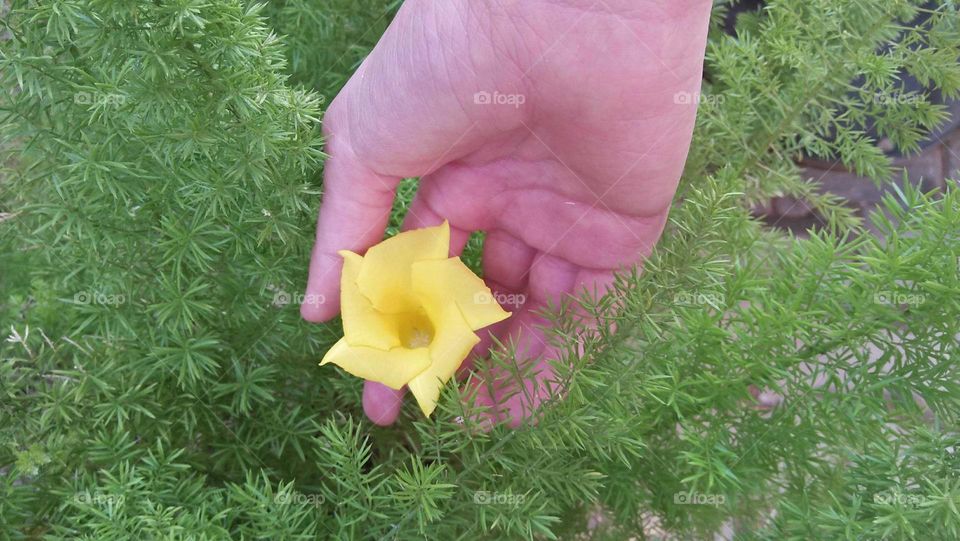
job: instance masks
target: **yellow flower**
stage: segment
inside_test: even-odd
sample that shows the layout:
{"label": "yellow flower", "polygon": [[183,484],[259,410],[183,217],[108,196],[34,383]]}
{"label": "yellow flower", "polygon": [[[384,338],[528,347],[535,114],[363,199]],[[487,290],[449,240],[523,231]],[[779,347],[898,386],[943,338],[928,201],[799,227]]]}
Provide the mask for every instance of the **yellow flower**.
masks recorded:
{"label": "yellow flower", "polygon": [[330,349],[320,364],[334,363],[355,376],[382,383],[394,389],[407,385],[427,417],[434,411],[442,386],[450,380],[471,350],[480,340],[474,331],[508,318],[510,314],[499,306],[484,283],[456,257],[448,258],[450,238],[449,225],[445,222],[441,226],[403,232],[370,248],[364,257],[349,251],[338,252],[344,259],[341,286],[341,310],[345,336]]}

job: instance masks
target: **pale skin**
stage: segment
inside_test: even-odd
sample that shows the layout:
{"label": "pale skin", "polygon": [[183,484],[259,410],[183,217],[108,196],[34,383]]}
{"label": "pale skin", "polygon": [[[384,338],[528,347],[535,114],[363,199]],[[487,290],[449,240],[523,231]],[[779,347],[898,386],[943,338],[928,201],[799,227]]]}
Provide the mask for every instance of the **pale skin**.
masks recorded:
{"label": "pale skin", "polygon": [[[323,304],[303,303],[302,317],[317,323],[338,315],[341,260],[336,251],[344,249],[360,253],[382,240],[397,184],[404,177],[423,177],[403,227],[410,229],[450,222],[452,255],[458,255],[473,230],[487,232],[483,255],[484,278],[500,300],[526,300],[522,305],[506,305],[513,317],[478,334],[485,338],[474,352],[481,353],[490,346],[490,333],[517,346],[518,357],[537,364],[538,374],[520,394],[494,385],[480,385],[477,400],[482,405],[502,404],[491,412],[495,419],[515,426],[534,413],[539,403],[551,395],[549,359],[558,356],[543,336],[545,321],[536,314],[546,305],[579,293],[603,294],[616,271],[641,264],[661,235],[691,142],[711,5],[708,0],[407,0],[380,42],[329,107],[324,122],[329,158],[325,170],[325,186],[305,299],[324,299]],[[405,392],[366,381],[362,406],[373,422],[386,426],[396,421]]]}

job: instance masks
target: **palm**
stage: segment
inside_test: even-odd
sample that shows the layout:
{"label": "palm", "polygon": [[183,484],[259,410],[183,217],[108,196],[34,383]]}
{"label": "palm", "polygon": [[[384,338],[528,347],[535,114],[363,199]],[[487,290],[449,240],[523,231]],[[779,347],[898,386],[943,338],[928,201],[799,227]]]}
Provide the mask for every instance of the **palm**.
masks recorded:
{"label": "palm", "polygon": [[[601,293],[615,270],[638,263],[659,238],[683,165],[692,132],[710,2],[667,7],[667,0],[629,7],[612,6],[617,0],[537,2],[434,2],[408,0],[379,44],[330,107],[325,120],[330,158],[308,291],[328,303],[302,307],[307,320],[325,320],[337,313],[340,248],[361,252],[381,239],[396,184],[401,177],[424,177],[404,227],[432,226],[447,218],[452,226],[454,252],[459,252],[471,231],[487,231],[483,260],[485,278],[500,300],[523,301],[511,319],[495,332],[517,344],[520,357],[550,359],[552,352],[544,343],[535,311],[581,289]],[[399,408],[399,395],[386,387],[368,383],[364,408],[375,422],[391,423]],[[539,379],[528,383],[528,391],[510,400],[503,415],[516,424],[548,393],[539,383],[551,377],[544,363]],[[487,405],[500,397],[484,396]]]}

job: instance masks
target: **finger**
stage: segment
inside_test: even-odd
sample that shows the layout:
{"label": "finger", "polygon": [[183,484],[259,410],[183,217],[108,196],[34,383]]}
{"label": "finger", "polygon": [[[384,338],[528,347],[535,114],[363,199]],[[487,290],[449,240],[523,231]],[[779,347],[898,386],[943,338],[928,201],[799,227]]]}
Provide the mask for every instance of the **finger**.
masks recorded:
{"label": "finger", "polygon": [[514,428],[533,413],[549,395],[547,383],[553,374],[552,368],[539,357],[548,348],[542,332],[549,323],[531,310],[523,309],[510,319],[510,325],[501,340],[508,356],[499,362],[490,362],[481,369],[480,376],[475,382],[477,386],[476,403],[489,409],[479,420],[485,425],[491,424],[485,421],[504,422]]}
{"label": "finger", "polygon": [[[534,249],[515,237],[501,230],[491,230],[487,235],[484,241],[483,263],[484,277],[494,292],[506,295],[512,294],[516,295],[525,290],[529,282],[529,275],[536,253]],[[512,311],[518,307],[504,307]],[[496,295],[501,301],[502,295]]]}
{"label": "finger", "polygon": [[[414,197],[403,223],[403,230],[410,230],[436,226],[442,224],[445,218],[436,212],[430,207],[422,193],[418,192]],[[448,220],[450,227],[450,257],[460,256],[469,238],[471,232],[456,226],[454,222]]]}
{"label": "finger", "polygon": [[311,259],[305,301],[301,306],[301,314],[307,321],[318,322],[329,320],[339,312],[339,283],[343,260],[336,252],[344,249],[360,253],[381,240],[386,227],[399,178],[383,176],[366,167],[355,155],[345,134],[330,133],[327,148],[330,157],[326,163],[324,174],[324,194],[320,210],[315,243]]}
{"label": "finger", "polygon": [[[573,305],[572,312],[577,315],[580,322],[588,329],[593,329],[597,326],[596,316],[604,316],[619,303],[619,299],[615,300],[614,305],[599,307],[599,302],[607,295],[615,292],[614,284],[615,280],[614,270],[581,269],[577,275],[573,292],[573,296],[576,301]],[[595,308],[591,310],[587,310],[591,306]]]}
{"label": "finger", "polygon": [[616,324],[612,317],[621,299],[614,299],[612,304],[601,303],[601,299],[616,291],[614,287],[615,279],[614,272],[607,270],[581,269],[577,275],[572,295],[574,299],[568,311],[574,318],[578,334],[574,345],[576,354],[582,356],[585,352],[585,342],[600,336],[600,327],[604,326],[606,332],[613,332],[616,328]]}
{"label": "finger", "polygon": [[393,424],[398,417],[407,388],[396,390],[377,382],[365,381],[362,401],[365,414],[374,423],[381,426],[387,426]]}
{"label": "finger", "polygon": [[614,272],[607,270],[581,269],[577,274],[574,286],[574,295],[578,296],[584,294],[595,300],[600,298],[612,291],[615,280]]}
{"label": "finger", "polygon": [[553,369],[550,363],[553,350],[547,343],[544,330],[550,323],[540,315],[541,311],[549,306],[556,306],[574,289],[579,269],[565,260],[540,253],[534,260],[529,271],[529,284],[527,291],[530,297],[529,304],[514,314],[503,340],[513,354],[513,366],[491,366],[478,382],[477,405],[492,407],[491,414],[498,421],[516,427],[536,411],[542,403],[557,392]]}
{"label": "finger", "polygon": [[[529,270],[536,252],[514,237],[503,231],[494,230],[488,232],[484,241],[483,258],[484,281],[491,290],[494,299],[504,309],[510,312],[517,312],[524,306],[527,297],[524,291],[528,282]],[[458,370],[458,376],[464,375],[473,368],[473,358],[486,356],[495,337],[499,338],[507,335],[510,323],[508,319],[476,332],[481,340],[473,349],[468,357]]]}
{"label": "finger", "polygon": [[[515,195],[506,201],[495,219],[495,226],[514,232],[526,244],[538,250],[563,259],[584,268],[611,269],[635,264],[639,258],[648,257],[667,223],[669,206],[650,215],[632,216],[611,211],[603,206],[591,205],[576,201],[570,201],[558,194],[533,190]],[[551,224],[553,227],[530,227],[530,224]]]}
{"label": "finger", "polygon": [[532,303],[545,307],[549,305],[557,306],[562,301],[572,292],[580,269],[566,260],[552,255],[540,253],[531,264],[528,289]]}
{"label": "finger", "polygon": [[474,368],[474,359],[486,357],[494,343],[494,340],[506,335],[510,323],[510,319],[506,319],[475,332],[481,339],[472,349],[468,356],[457,370],[456,376],[458,380],[466,375]]}

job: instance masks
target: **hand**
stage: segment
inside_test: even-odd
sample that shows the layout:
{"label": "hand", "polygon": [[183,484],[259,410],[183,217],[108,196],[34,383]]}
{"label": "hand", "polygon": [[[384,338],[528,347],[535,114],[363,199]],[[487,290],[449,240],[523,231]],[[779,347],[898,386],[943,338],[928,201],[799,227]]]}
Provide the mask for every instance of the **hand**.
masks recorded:
{"label": "hand", "polygon": [[[583,290],[603,294],[615,270],[636,265],[649,253],[661,234],[685,160],[693,131],[711,3],[707,0],[408,0],[371,54],[331,104],[325,116],[324,131],[328,138],[324,194],[305,298],[326,298],[325,304],[303,304],[302,316],[311,322],[334,318],[339,306],[340,248],[360,253],[382,239],[397,185],[403,177],[423,177],[403,227],[410,229],[436,225],[447,219],[452,227],[452,255],[458,255],[473,230],[487,232],[482,261],[485,279],[499,299],[525,300],[522,306],[504,306],[515,314],[494,331],[504,342],[515,341],[519,358],[539,363],[539,374],[495,414],[515,426],[548,397],[551,372],[546,360],[557,357],[543,339],[543,320],[534,314],[547,304]],[[403,393],[367,381],[363,400],[366,413],[377,424],[391,424],[398,415]],[[481,388],[479,401],[490,406],[511,390],[503,386],[490,395]]]}

